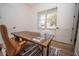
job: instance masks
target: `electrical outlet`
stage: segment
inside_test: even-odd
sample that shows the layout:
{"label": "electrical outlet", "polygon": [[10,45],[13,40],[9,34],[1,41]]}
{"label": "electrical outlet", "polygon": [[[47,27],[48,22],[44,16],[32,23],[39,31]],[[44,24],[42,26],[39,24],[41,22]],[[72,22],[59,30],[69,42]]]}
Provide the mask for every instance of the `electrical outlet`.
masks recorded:
{"label": "electrical outlet", "polygon": [[72,38],[70,41],[72,42]]}
{"label": "electrical outlet", "polygon": [[13,27],[13,29],[16,29],[16,27]]}

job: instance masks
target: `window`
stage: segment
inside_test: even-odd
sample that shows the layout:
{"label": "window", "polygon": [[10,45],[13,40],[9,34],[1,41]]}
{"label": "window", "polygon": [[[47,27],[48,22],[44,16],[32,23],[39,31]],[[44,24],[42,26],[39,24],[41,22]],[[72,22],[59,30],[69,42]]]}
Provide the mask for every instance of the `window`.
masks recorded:
{"label": "window", "polygon": [[46,29],[52,29],[56,27],[57,14],[57,8],[51,8],[53,9],[46,10],[38,13],[38,18],[39,22],[38,20],[39,28]]}
{"label": "window", "polygon": [[42,12],[38,14],[39,18],[38,16],[39,22],[39,28],[45,28],[45,23],[46,17],[45,12]]}

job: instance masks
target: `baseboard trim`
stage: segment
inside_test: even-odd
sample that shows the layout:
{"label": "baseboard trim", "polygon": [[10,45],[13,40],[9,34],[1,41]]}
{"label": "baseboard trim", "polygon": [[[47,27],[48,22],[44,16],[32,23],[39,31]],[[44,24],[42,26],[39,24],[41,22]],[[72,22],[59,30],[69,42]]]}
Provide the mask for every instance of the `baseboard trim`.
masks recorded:
{"label": "baseboard trim", "polygon": [[73,44],[65,43],[60,41],[54,40],[51,41],[55,41],[63,44],[71,45]]}

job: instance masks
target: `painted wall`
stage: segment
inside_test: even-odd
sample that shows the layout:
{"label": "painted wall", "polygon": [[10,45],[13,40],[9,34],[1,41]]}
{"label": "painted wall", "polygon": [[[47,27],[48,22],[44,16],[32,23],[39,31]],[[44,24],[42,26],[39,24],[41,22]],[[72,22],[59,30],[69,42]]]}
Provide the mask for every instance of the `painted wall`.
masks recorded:
{"label": "painted wall", "polygon": [[78,55],[79,57],[79,24],[78,26],[78,31],[76,43],[75,48],[75,55]]}
{"label": "painted wall", "polygon": [[[2,37],[0,32],[0,43],[3,43]],[[0,26],[2,24],[1,15],[0,16]],[[0,10],[0,12],[1,12],[1,11]]]}
{"label": "painted wall", "polygon": [[[5,3],[7,4],[0,4],[1,13],[0,14],[2,18],[1,19],[4,25],[5,24],[7,26],[10,38],[12,35],[9,33],[16,31],[21,31],[28,30],[32,30],[33,27],[31,26],[32,24],[32,22],[30,18],[31,18],[30,15],[30,11],[31,11],[30,7],[29,7],[24,4],[9,4]],[[14,30],[13,27],[16,27]]]}
{"label": "painted wall", "polygon": [[[74,53],[75,55],[79,56],[79,23],[78,24],[77,40],[76,40],[75,50]],[[78,4],[78,13],[79,13],[79,4]],[[79,15],[78,16],[79,16]],[[79,18],[79,17],[78,18]],[[79,20],[79,19],[78,20]]]}

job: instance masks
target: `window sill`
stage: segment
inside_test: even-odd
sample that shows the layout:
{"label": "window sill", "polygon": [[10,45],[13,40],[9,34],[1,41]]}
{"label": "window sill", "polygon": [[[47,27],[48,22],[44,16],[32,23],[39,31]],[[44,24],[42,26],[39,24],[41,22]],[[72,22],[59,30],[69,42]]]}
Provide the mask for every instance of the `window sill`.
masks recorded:
{"label": "window sill", "polygon": [[38,29],[47,30],[56,30],[57,29],[56,25],[55,27],[49,28],[40,28]]}

